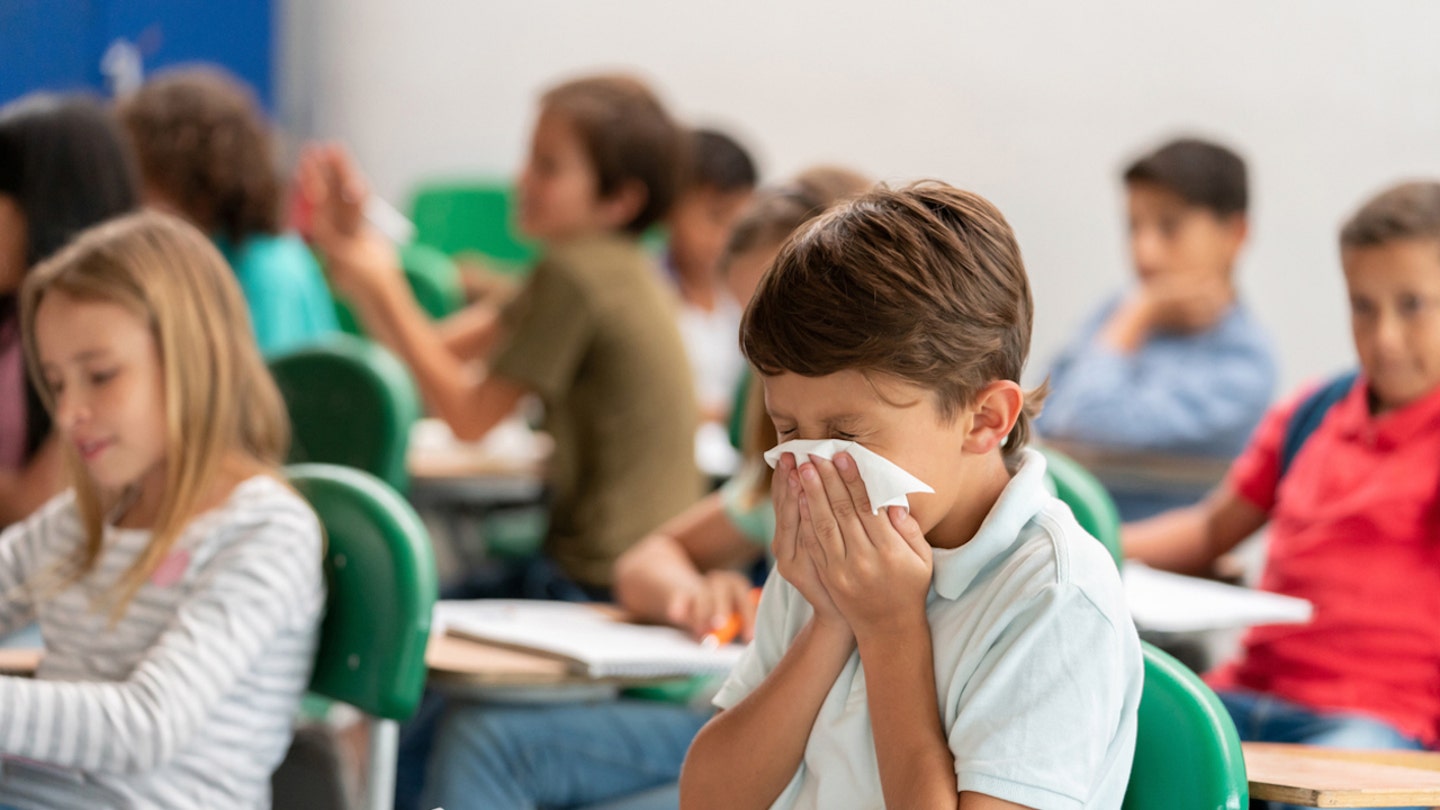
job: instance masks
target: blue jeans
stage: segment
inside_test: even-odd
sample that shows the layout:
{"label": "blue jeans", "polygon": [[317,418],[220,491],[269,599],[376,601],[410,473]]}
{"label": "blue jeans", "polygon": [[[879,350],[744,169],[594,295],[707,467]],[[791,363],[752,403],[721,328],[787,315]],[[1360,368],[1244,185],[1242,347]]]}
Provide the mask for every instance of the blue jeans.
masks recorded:
{"label": "blue jeans", "polygon": [[[1266,695],[1248,692],[1218,692],[1219,696],[1232,718],[1242,741],[1289,743],[1298,743],[1322,747],[1370,750],[1392,749],[1409,750],[1424,750],[1423,744],[1406,736],[1381,720],[1357,713],[1337,712],[1321,712]],[[1271,803],[1272,810],[1296,810],[1294,806]]]}
{"label": "blue jeans", "polygon": [[[470,570],[463,581],[447,588],[440,596],[444,599],[543,599],[581,602],[610,600],[608,589],[584,585],[570,579],[554,561],[542,554],[519,560],[494,560]],[[427,690],[416,714],[402,725],[396,772],[395,810],[422,810],[419,805],[437,726],[441,717],[446,713],[449,701],[439,693]]]}
{"label": "blue jeans", "polygon": [[690,743],[710,714],[677,704],[622,699],[614,701],[516,706],[453,703],[440,722],[428,770],[422,807],[457,810],[533,810],[537,808],[577,808],[603,803],[609,810],[673,807],[679,802],[673,786]]}

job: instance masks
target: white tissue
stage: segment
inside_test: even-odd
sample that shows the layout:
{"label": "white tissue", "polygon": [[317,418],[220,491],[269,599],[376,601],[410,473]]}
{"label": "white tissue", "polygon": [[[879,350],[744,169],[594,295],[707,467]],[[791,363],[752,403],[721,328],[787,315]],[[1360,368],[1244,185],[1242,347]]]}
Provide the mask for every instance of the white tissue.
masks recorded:
{"label": "white tissue", "polygon": [[854,460],[872,506],[872,513],[878,514],[881,509],[891,506],[909,507],[907,493],[934,493],[933,489],[892,462],[853,441],[832,440],[790,440],[775,447],[764,453],[764,459],[771,468],[775,468],[785,453],[795,455],[797,466],[804,463],[812,455],[829,460],[838,453],[845,452]]}

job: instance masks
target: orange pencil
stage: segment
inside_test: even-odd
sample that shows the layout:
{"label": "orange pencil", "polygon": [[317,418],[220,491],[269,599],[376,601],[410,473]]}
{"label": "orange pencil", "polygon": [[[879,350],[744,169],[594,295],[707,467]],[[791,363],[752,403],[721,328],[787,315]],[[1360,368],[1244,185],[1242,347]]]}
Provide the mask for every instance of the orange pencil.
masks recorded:
{"label": "orange pencil", "polygon": [[[733,612],[721,626],[703,636],[700,643],[708,649],[717,649],[733,642],[739,635],[743,625],[744,617],[738,612]],[[758,605],[761,593],[761,588],[753,588],[750,592],[751,604]]]}

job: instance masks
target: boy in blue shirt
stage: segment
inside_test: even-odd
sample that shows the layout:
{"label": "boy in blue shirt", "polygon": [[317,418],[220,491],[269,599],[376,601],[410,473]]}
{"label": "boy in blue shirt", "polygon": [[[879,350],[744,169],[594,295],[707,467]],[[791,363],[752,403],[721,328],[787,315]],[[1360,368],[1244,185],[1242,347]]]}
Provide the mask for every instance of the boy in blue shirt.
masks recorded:
{"label": "boy in blue shirt", "polygon": [[[1248,234],[1246,165],[1237,154],[1219,144],[1181,138],[1134,162],[1125,172],[1131,252],[1138,284],[1105,304],[1061,355],[1051,370],[1051,393],[1038,427],[1045,437],[1113,449],[1228,458],[1238,454],[1271,399],[1277,370],[1270,341],[1251,311],[1239,301],[1233,278],[1234,264]],[[1114,491],[1123,519],[1136,519],[1194,501],[1202,494]]]}

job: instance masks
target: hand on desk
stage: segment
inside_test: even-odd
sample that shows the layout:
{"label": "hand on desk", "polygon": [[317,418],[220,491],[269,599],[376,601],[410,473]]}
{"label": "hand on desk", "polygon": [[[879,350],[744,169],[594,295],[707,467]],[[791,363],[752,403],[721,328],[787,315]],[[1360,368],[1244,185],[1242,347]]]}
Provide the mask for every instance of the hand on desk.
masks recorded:
{"label": "hand on desk", "polygon": [[692,587],[679,591],[672,596],[666,612],[668,623],[687,631],[699,641],[722,630],[729,638],[716,637],[716,644],[725,644],[737,640],[745,644],[753,639],[756,608],[751,581],[747,576],[734,571],[719,569],[704,573]]}

